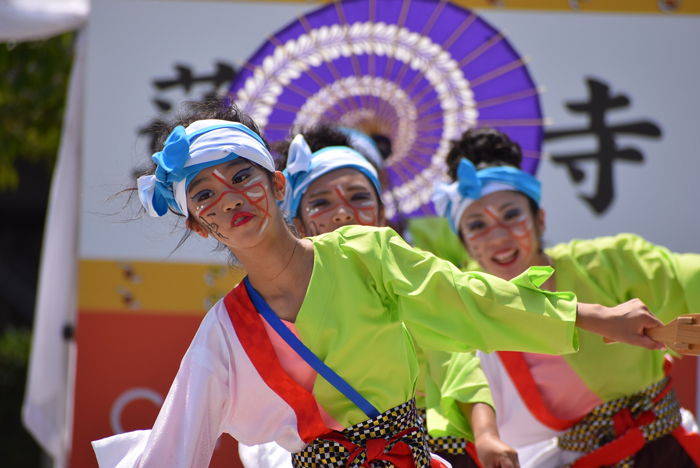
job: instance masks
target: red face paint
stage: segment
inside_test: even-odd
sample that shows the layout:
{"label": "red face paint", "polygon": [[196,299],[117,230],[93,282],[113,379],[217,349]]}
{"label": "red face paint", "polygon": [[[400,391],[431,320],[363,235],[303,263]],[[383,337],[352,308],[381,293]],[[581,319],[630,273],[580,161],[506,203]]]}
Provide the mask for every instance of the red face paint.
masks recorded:
{"label": "red face paint", "polygon": [[490,207],[486,207],[485,211],[489,217],[493,220],[495,224],[473,235],[467,235],[468,240],[473,241],[484,237],[497,228],[505,229],[521,248],[524,252],[526,258],[529,256],[532,250],[532,240],[530,235],[531,231],[531,224],[525,215],[520,221],[505,224],[501,221],[496,214]]}
{"label": "red face paint", "polygon": [[[322,211],[316,212],[308,216],[313,219],[333,211],[337,210],[340,206],[344,206],[352,211],[358,224],[366,226],[377,226],[377,221],[376,206],[360,207],[354,207],[345,197],[339,187],[334,190],[342,201]],[[370,212],[370,216],[366,215]],[[371,221],[364,221],[367,219]]]}
{"label": "red face paint", "polygon": [[[221,201],[226,194],[233,193],[241,195],[250,203],[261,211],[262,215],[262,219],[258,229],[260,235],[265,228],[271,216],[269,210],[270,209],[268,195],[265,187],[262,182],[258,182],[252,185],[247,187],[243,190],[233,187],[215,170],[212,176],[221,182],[228,190],[223,191],[215,200],[200,211],[197,216],[204,219],[204,214]],[[262,192],[261,196],[257,198],[257,201],[252,199],[249,194],[253,189],[258,189]]]}

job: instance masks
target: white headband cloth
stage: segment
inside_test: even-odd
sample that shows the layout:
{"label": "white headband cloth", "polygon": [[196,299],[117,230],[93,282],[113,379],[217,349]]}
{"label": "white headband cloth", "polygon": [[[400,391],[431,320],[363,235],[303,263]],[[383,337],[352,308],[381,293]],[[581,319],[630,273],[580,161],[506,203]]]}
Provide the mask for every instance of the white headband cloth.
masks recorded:
{"label": "white headband cloth", "polygon": [[472,162],[466,159],[462,159],[459,164],[457,172],[457,181],[452,184],[439,183],[434,189],[432,200],[439,216],[447,217],[452,231],[459,235],[459,227],[460,221],[466,209],[475,201],[486,195],[500,191],[517,191],[526,195],[539,206],[541,199],[541,184],[536,178],[520,169],[509,166],[491,167],[477,171]]}
{"label": "white headband cloth", "polygon": [[274,161],[261,138],[253,131],[244,125],[236,122],[210,119],[193,122],[186,128],[179,126],[174,129],[166,140],[163,150],[152,155],[152,160],[157,166],[155,175],[142,176],[137,180],[139,199],[151,216],[163,216],[170,206],[182,214],[187,216],[187,200],[186,191],[189,184],[201,170],[241,157],[257,164],[271,172],[275,171]]}
{"label": "white headband cloth", "polygon": [[351,146],[368,159],[375,167],[382,168],[384,163],[381,153],[375,141],[368,135],[356,129],[347,127],[339,127],[338,130],[347,136]]}
{"label": "white headband cloth", "polygon": [[288,154],[287,166],[283,172],[287,181],[287,189],[283,200],[279,204],[284,214],[289,217],[296,217],[303,194],[311,183],[320,177],[332,171],[343,168],[351,168],[359,171],[367,177],[373,184],[379,196],[381,192],[381,186],[375,168],[363,155],[349,147],[341,146],[328,147],[312,153],[302,134],[298,134],[291,143]]}

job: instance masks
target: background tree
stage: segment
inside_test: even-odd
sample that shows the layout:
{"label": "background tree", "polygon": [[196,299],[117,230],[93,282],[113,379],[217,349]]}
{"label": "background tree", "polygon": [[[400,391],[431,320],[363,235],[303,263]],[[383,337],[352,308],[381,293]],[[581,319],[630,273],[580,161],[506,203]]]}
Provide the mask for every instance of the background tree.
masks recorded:
{"label": "background tree", "polygon": [[21,424],[20,414],[25,385],[42,239],[52,173],[59,146],[70,69],[73,56],[73,34],[66,34],[44,41],[0,45],[0,210],[2,221],[0,225],[0,451],[2,458],[0,465],[21,468],[36,468],[42,465],[40,449]]}

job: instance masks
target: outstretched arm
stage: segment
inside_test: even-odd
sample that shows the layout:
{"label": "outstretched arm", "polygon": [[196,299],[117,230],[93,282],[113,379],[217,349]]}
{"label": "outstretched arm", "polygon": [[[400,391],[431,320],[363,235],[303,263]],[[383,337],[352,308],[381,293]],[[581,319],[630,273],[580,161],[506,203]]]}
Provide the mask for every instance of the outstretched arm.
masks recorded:
{"label": "outstretched arm", "polygon": [[653,315],[642,301],[638,299],[633,299],[611,308],[595,304],[578,303],[576,325],[577,327],[612,339],[616,341],[642,347],[653,350],[666,350],[665,344],[653,340],[644,334],[644,330],[664,326],[662,322]]}

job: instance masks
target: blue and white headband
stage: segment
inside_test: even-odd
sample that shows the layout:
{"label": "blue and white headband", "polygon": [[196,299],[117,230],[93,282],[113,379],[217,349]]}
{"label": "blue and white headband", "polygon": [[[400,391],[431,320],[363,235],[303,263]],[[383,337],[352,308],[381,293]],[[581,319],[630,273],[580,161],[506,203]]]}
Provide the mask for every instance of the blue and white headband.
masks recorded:
{"label": "blue and white headband", "polygon": [[343,168],[349,168],[356,169],[369,178],[377,190],[377,194],[381,194],[381,187],[376,170],[366,158],[356,151],[348,147],[342,146],[327,147],[312,153],[302,134],[298,134],[293,140],[289,149],[287,165],[283,172],[287,181],[287,187],[284,199],[279,204],[284,214],[292,218],[297,215],[302,196],[310,184],[320,177],[332,171]]}
{"label": "blue and white headband", "polygon": [[356,129],[347,127],[339,127],[338,130],[347,136],[351,146],[368,159],[375,167],[380,168],[383,166],[383,158],[379,149],[375,141],[368,135]]}
{"label": "blue and white headband", "polygon": [[246,126],[240,123],[221,120],[201,120],[193,123],[186,128],[179,126],[174,129],[168,137],[162,151],[153,154],[152,159],[157,166],[155,175],[141,176],[137,182],[140,201],[152,217],[164,216],[170,206],[182,214],[187,215],[187,200],[186,191],[189,184],[201,170],[241,157],[257,164],[271,172],[275,171],[274,160],[260,137]]}
{"label": "blue and white headband", "polygon": [[440,216],[447,217],[451,228],[455,233],[459,234],[459,224],[462,216],[469,205],[482,197],[495,192],[507,190],[521,192],[536,202],[539,207],[541,196],[541,184],[535,177],[515,167],[505,166],[491,167],[477,171],[472,162],[466,159],[462,159],[459,164],[457,172],[457,181],[451,184],[440,183],[435,187],[432,198],[436,211]]}

